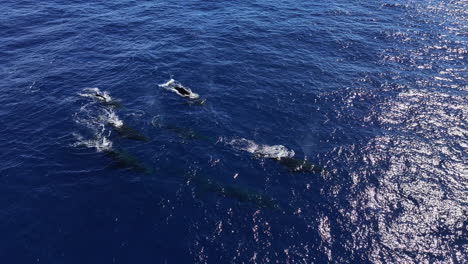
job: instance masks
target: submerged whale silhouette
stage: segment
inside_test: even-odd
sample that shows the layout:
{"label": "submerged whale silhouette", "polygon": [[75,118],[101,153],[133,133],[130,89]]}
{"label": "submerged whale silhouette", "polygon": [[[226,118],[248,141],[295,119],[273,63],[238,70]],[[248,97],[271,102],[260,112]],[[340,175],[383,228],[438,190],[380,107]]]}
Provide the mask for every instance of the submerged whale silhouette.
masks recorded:
{"label": "submerged whale silhouette", "polygon": [[321,167],[315,164],[309,163],[307,160],[297,159],[290,157],[282,157],[280,158],[274,158],[275,161],[284,166],[291,172],[302,173],[320,173],[324,171],[324,168]]}
{"label": "submerged whale silhouette", "polygon": [[192,182],[198,190],[198,191],[214,193],[222,197],[236,200],[243,203],[246,202],[253,204],[261,208],[269,208],[271,209],[278,208],[278,204],[272,198],[256,192],[238,186],[230,185],[224,185],[220,183],[210,179],[202,177],[195,177],[190,178],[190,182]]}
{"label": "submerged whale silhouette", "polygon": [[162,125],[161,128],[171,131],[175,133],[180,137],[184,139],[195,139],[199,138],[199,135],[191,129],[189,128],[185,128],[172,125]]}
{"label": "submerged whale silhouette", "polygon": [[172,124],[168,124],[164,123],[161,119],[153,119],[151,122],[152,126],[159,129],[163,129],[174,133],[180,137],[181,138],[187,140],[205,140],[214,141],[214,139],[204,135],[202,135],[196,131],[191,128],[187,127],[183,127]]}
{"label": "submerged whale silhouette", "polygon": [[142,163],[134,157],[129,154],[125,152],[112,149],[102,151],[105,155],[113,160],[113,164],[109,167],[114,168],[127,168],[135,170],[135,171],[147,174],[152,173],[153,170]]}
{"label": "submerged whale silhouette", "polygon": [[124,138],[140,141],[148,142],[151,140],[146,136],[144,135],[140,132],[126,125],[116,125],[115,123],[109,122],[109,124],[113,129],[120,136]]}

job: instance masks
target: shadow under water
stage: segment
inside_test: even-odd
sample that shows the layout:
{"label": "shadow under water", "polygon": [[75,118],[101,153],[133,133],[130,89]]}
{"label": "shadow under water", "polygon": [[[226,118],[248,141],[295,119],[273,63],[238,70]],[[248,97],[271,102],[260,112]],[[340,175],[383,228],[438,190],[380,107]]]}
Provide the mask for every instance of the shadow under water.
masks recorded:
{"label": "shadow under water", "polygon": [[202,135],[199,133],[190,128],[177,126],[172,124],[164,124],[153,120],[152,123],[153,127],[166,130],[174,133],[180,137],[181,138],[187,140],[200,140],[215,141],[212,138]]}
{"label": "shadow under water", "polygon": [[194,187],[197,194],[213,193],[217,195],[222,197],[231,199],[236,200],[242,203],[250,203],[255,205],[261,208],[278,209],[279,206],[274,199],[270,197],[260,193],[239,186],[231,185],[225,185],[221,183],[208,178],[203,177],[199,176],[192,176],[188,182],[193,184]]}
{"label": "shadow under water", "polygon": [[286,167],[290,172],[297,173],[321,173],[325,171],[323,167],[313,164],[309,162],[305,159],[298,159],[290,157],[282,157],[280,158],[274,158],[275,161],[280,164]]}
{"label": "shadow under water", "polygon": [[104,106],[106,106],[118,109],[123,108],[123,105],[118,101],[104,101],[100,100],[99,102]]}
{"label": "shadow under water", "polygon": [[123,138],[140,141],[147,142],[151,141],[150,140],[149,138],[140,132],[131,127],[124,125],[122,125],[118,126],[112,123],[109,123],[113,129],[117,134]]}
{"label": "shadow under water", "polygon": [[109,166],[112,168],[118,168],[120,169],[125,168],[132,169],[138,172],[142,173],[149,174],[153,172],[153,169],[140,162],[140,161],[133,156],[126,152],[117,150],[109,149],[111,150],[106,150],[103,152],[107,157],[111,158],[113,162],[114,163]]}

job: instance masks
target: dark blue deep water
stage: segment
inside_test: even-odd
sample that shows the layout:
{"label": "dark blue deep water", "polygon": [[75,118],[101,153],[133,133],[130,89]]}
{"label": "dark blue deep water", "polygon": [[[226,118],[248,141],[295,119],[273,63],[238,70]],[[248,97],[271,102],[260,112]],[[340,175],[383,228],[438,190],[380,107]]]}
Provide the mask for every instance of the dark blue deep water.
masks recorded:
{"label": "dark blue deep water", "polygon": [[[153,1],[117,0],[113,1],[53,0],[37,1],[1,0],[0,9],[0,263],[362,263],[467,263],[468,155],[468,88],[467,84],[468,2],[462,0],[304,1],[263,0],[245,1]],[[199,95],[198,99],[183,98],[169,88],[177,84]]]}

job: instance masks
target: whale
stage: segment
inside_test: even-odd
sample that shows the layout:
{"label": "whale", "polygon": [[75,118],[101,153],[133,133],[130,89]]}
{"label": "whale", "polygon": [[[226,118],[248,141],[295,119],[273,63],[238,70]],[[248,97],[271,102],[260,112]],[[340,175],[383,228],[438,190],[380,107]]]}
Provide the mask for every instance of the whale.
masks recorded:
{"label": "whale", "polygon": [[126,168],[134,170],[139,172],[146,173],[151,173],[153,170],[146,166],[137,159],[130,154],[122,150],[117,149],[113,148],[113,142],[111,141],[105,136],[97,135],[90,139],[84,139],[80,134],[75,134],[77,141],[73,146],[84,146],[90,148],[95,148],[97,152],[102,154],[112,160],[112,164],[107,167],[114,168]]}
{"label": "whale", "polygon": [[196,176],[189,179],[189,182],[193,183],[199,193],[213,193],[221,197],[236,200],[242,203],[249,203],[254,205],[260,208],[265,208],[274,209],[279,207],[275,200],[270,197],[265,195],[248,189],[233,185],[224,185],[218,182],[211,179],[199,176]]}
{"label": "whale", "polygon": [[197,98],[199,99],[192,99],[185,102],[184,104],[191,106],[203,106],[205,103],[207,99],[203,99]]}
{"label": "whale", "polygon": [[199,98],[199,95],[194,93],[190,90],[180,85],[176,85],[173,87],[180,96],[185,97],[190,99],[192,100],[187,101],[187,104],[190,105],[196,105],[200,106],[205,104],[206,100],[207,99],[203,99]]}
{"label": "whale", "polygon": [[192,93],[188,91],[185,87],[177,85],[176,85],[172,88],[174,89],[181,95],[185,97],[189,97],[191,94]]}
{"label": "whale", "polygon": [[297,173],[319,173],[324,172],[324,168],[315,164],[313,164],[304,159],[298,159],[291,157],[283,157],[279,158],[275,158],[272,160],[274,160],[278,163],[286,167],[290,172]]}
{"label": "whale", "polygon": [[201,100],[199,95],[198,94],[193,92],[190,88],[184,86],[178,82],[173,79],[172,79],[167,82],[163,84],[158,85],[165,89],[173,92],[182,97],[189,99],[193,101],[193,103],[200,104],[200,105],[204,104],[205,100]]}
{"label": "whale", "polygon": [[299,173],[320,173],[324,171],[323,168],[315,164],[310,163],[305,159],[299,159],[295,158],[295,152],[282,145],[270,145],[258,144],[251,140],[248,140],[244,138],[234,139],[226,143],[238,149],[249,152],[256,158],[271,159],[282,165],[287,168],[290,172]]}
{"label": "whale", "polygon": [[122,108],[122,104],[118,101],[112,100],[108,100],[106,97],[96,93],[95,96],[95,97],[102,105],[117,108]]}
{"label": "whale", "polygon": [[117,124],[113,122],[109,122],[108,124],[110,125],[117,134],[123,138],[139,141],[148,142],[151,140],[146,136],[140,132],[131,127],[128,126],[124,124],[117,125]]}
{"label": "whale", "polygon": [[121,108],[122,106],[120,102],[112,99],[112,98],[106,91],[102,91],[98,88],[86,88],[82,90],[88,93],[81,93],[79,94],[80,96],[90,98],[96,101],[105,106],[107,106],[115,108]]}
{"label": "whale", "polygon": [[108,149],[103,151],[104,155],[110,158],[113,162],[114,163],[109,166],[112,168],[120,169],[125,168],[131,169],[141,173],[148,174],[152,173],[154,171],[153,170],[142,163],[134,157],[129,154],[126,152],[118,150],[112,149]]}
{"label": "whale", "polygon": [[177,134],[180,138],[190,140],[199,138],[199,135],[191,129],[189,128],[185,128],[172,125],[164,125],[160,127],[162,128]]}
{"label": "whale", "polygon": [[185,140],[201,140],[214,141],[216,140],[212,138],[201,134],[191,128],[187,127],[182,127],[172,124],[168,123],[168,124],[164,123],[161,119],[153,119],[151,122],[152,126],[159,129],[163,129],[171,132],[175,134],[179,137]]}
{"label": "whale", "polygon": [[187,140],[211,140],[210,138],[205,136],[201,135],[192,129],[190,128],[184,127],[180,127],[175,125],[169,124],[166,124],[157,126],[159,128],[164,129],[173,133],[174,133],[181,138]]}

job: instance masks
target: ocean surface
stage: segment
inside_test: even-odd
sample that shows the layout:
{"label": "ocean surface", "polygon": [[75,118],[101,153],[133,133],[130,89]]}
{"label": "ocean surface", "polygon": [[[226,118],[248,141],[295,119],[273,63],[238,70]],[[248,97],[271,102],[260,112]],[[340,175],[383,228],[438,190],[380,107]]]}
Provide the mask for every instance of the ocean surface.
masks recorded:
{"label": "ocean surface", "polygon": [[51,0],[39,1],[1,0],[0,13],[0,263],[438,263],[468,263],[468,72],[468,2],[462,0],[304,1],[261,0],[245,1],[150,1],[118,0],[113,1]]}

